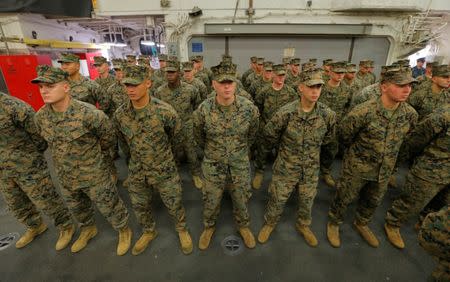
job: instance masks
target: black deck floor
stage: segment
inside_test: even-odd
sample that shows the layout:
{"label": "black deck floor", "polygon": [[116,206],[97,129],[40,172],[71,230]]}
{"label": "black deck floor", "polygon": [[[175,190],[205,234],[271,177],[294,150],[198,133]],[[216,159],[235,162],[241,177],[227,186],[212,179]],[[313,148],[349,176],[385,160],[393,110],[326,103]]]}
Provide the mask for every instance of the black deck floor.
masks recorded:
{"label": "black deck floor", "polygon": [[[313,229],[319,241],[319,247],[313,248],[309,247],[295,229],[296,195],[292,196],[287,205],[281,221],[266,245],[258,244],[254,250],[245,249],[237,255],[226,254],[221,245],[222,240],[230,235],[238,235],[232,218],[230,197],[224,197],[217,228],[209,249],[201,252],[197,247],[202,228],[202,206],[201,193],[195,189],[185,166],[181,169],[184,191],[184,200],[189,228],[194,241],[194,252],[188,256],[183,255],[179,247],[179,241],[172,222],[160,199],[155,197],[154,207],[159,235],[144,253],[134,257],[130,252],[121,258],[116,255],[117,234],[98,213],[97,222],[99,233],[84,250],[77,254],[72,254],[68,248],[57,253],[53,248],[57,238],[57,232],[48,219],[49,229],[23,250],[18,250],[12,246],[0,252],[0,281],[215,281],[398,281],[426,281],[436,264],[417,243],[417,235],[413,228],[414,218],[401,229],[407,248],[399,251],[387,241],[383,228],[385,212],[393,198],[399,191],[392,190],[388,192],[382,205],[377,212],[371,226],[380,241],[380,247],[375,249],[367,245],[351,226],[354,210],[354,205],[349,209],[345,223],[341,226],[341,236],[342,246],[338,249],[331,247],[326,238],[327,211],[334,191],[321,182],[313,209]],[[250,202],[250,209],[252,218],[251,227],[256,236],[263,223],[263,213],[267,198],[267,188],[270,178],[270,170],[268,168],[263,186],[260,191],[255,191]],[[15,233],[23,234],[25,228],[20,224],[7,212],[4,202],[0,199],[0,234]],[[119,191],[129,207],[130,203],[126,190],[120,185],[127,173],[123,160],[117,162],[120,173]],[[133,244],[139,238],[141,231],[137,224],[133,214],[131,218],[131,226],[133,230]],[[406,170],[400,170],[398,178],[402,185]],[[338,172],[339,162],[335,163],[334,170],[335,176]]]}

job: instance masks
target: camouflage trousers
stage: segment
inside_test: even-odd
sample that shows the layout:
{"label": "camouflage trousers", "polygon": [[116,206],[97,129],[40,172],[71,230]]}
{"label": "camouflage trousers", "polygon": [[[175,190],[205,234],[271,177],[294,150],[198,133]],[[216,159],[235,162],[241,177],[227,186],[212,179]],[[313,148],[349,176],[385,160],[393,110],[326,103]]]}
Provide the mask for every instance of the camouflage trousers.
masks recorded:
{"label": "camouflage trousers", "polygon": [[279,144],[275,144],[274,148],[266,148],[263,139],[264,141],[264,136],[263,132],[266,124],[266,122],[261,120],[260,122],[258,134],[256,141],[252,148],[253,149],[254,149],[255,154],[255,158],[254,163],[255,171],[258,172],[263,173],[265,169],[267,162],[268,157],[271,156],[275,158],[278,152],[279,146]]}
{"label": "camouflage trousers", "polygon": [[351,173],[343,170],[342,175],[337,184],[337,189],[329,211],[329,221],[335,224],[341,224],[348,206],[355,200],[359,198],[357,206],[356,216],[355,219],[358,224],[365,225],[369,223],[375,212],[376,208],[380,205],[387,190],[388,180],[380,182],[366,180],[359,177],[351,175]]}
{"label": "camouflage trousers", "polygon": [[41,170],[31,173],[18,173],[17,176],[6,176],[5,173],[0,172],[0,174],[3,174],[0,180],[0,190],[9,209],[18,221],[30,228],[39,226],[42,222],[42,218],[39,210],[41,210],[54,221],[54,225],[61,230],[65,228],[73,223],[71,215],[62,198],[57,192],[51,180],[49,172],[46,167]]}
{"label": "camouflage trousers", "polygon": [[82,226],[89,226],[95,224],[94,211],[94,202],[100,212],[107,220],[111,224],[114,229],[118,230],[128,225],[129,214],[122,200],[119,196],[115,185],[109,177],[108,181],[97,183],[92,183],[92,185],[73,185],[76,183],[65,183],[61,181],[62,186],[61,191],[64,198],[70,210],[81,225]]}
{"label": "camouflage trousers", "polygon": [[448,219],[449,217],[449,207],[448,205],[438,212],[429,214],[425,219],[420,230],[418,238],[420,244],[438,263],[438,265],[432,274],[434,281],[450,281],[450,250],[448,246],[450,245],[450,236]]}
{"label": "camouflage trousers", "polygon": [[202,168],[204,179],[204,185],[202,190],[204,207],[203,210],[203,223],[205,227],[214,227],[220,210],[220,206],[224,191],[227,189],[232,200],[234,220],[239,228],[244,227],[248,227],[250,223],[250,217],[248,209],[248,201],[251,196],[250,183],[250,165],[241,165],[232,168],[228,165],[215,162],[204,161],[202,164]]}
{"label": "camouflage trousers", "polygon": [[408,172],[404,188],[401,195],[393,202],[392,206],[388,211],[386,217],[386,222],[391,225],[400,227],[409,217],[416,215],[440,192],[445,192],[447,195],[447,199],[449,192],[448,185],[442,184],[435,184],[421,179]]}
{"label": "camouflage trousers", "polygon": [[182,190],[179,176],[176,174],[156,183],[143,174],[133,174],[129,176],[128,185],[128,189],[134,212],[144,232],[150,232],[154,231],[156,226],[151,207],[153,194],[155,190],[158,191],[160,196],[170,215],[175,222],[177,232],[186,229],[185,209],[182,203]]}
{"label": "camouflage trousers", "polygon": [[183,154],[186,158],[192,175],[200,176],[200,163],[197,152],[197,146],[193,134],[193,125],[191,120],[184,125],[182,130],[183,136],[184,141],[181,148],[179,148],[179,152],[175,152],[175,156],[178,161]]}
{"label": "camouflage trousers", "polygon": [[313,202],[317,193],[317,182],[313,183],[300,180],[297,178],[281,176],[281,175],[274,174],[268,190],[269,194],[269,200],[266,207],[266,211],[264,217],[266,224],[274,226],[278,223],[287,201],[296,187],[298,191],[298,200],[297,223],[299,225],[310,226],[312,221],[311,213]]}
{"label": "camouflage trousers", "polygon": [[338,146],[333,146],[337,149],[335,151],[323,150],[321,150],[320,159],[320,171],[322,175],[325,174],[331,174],[331,168],[335,158],[338,152],[338,150],[341,150],[341,147],[336,143],[338,143],[338,139],[336,138],[330,141],[334,143]]}

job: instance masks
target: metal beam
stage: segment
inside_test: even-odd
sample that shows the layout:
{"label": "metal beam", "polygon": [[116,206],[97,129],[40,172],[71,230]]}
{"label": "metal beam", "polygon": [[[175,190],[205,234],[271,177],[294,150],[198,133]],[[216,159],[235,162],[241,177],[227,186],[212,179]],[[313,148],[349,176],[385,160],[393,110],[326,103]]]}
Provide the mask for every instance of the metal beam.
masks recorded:
{"label": "metal beam", "polygon": [[288,35],[323,35],[362,36],[371,34],[372,24],[221,24],[207,23],[205,26],[205,35],[228,35],[232,34],[236,35],[247,34],[265,34]]}

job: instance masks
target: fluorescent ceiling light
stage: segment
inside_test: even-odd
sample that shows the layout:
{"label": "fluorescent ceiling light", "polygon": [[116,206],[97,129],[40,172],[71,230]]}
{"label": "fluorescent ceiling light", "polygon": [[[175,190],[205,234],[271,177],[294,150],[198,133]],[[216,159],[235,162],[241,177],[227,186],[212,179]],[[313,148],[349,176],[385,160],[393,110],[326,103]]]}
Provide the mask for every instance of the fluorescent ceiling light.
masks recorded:
{"label": "fluorescent ceiling light", "polygon": [[142,46],[143,45],[150,46],[155,46],[155,42],[151,41],[141,41]]}
{"label": "fluorescent ceiling light", "polygon": [[101,44],[103,45],[107,48],[114,47],[125,47],[128,45],[124,43],[116,43],[106,42]]}
{"label": "fluorescent ceiling light", "polygon": [[158,47],[164,48],[166,46],[163,44],[157,44],[157,48]]}

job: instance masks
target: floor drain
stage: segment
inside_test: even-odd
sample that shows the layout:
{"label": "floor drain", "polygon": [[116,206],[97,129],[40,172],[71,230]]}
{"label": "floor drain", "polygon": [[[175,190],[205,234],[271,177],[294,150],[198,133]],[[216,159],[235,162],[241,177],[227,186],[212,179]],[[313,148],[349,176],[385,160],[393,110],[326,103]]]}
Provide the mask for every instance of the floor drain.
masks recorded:
{"label": "floor drain", "polygon": [[4,250],[11,246],[19,236],[19,234],[17,233],[7,233],[9,234],[0,235],[0,251]]}
{"label": "floor drain", "polygon": [[227,236],[222,242],[221,244],[224,251],[226,255],[234,256],[240,254],[243,250],[243,243],[241,238],[233,235],[229,236]]}

